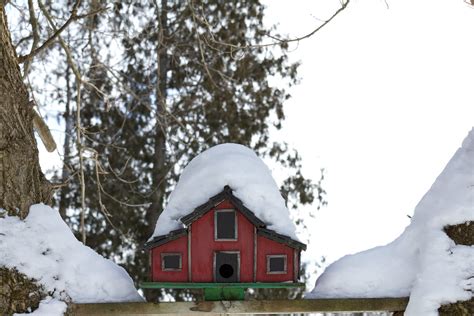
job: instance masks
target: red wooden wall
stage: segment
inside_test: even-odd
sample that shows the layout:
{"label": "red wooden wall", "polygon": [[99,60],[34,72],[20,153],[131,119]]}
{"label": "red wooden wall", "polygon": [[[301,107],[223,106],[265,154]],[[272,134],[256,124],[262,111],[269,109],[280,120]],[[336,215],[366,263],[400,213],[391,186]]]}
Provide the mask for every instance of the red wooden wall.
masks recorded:
{"label": "red wooden wall", "polygon": [[[188,277],[188,236],[186,235],[162,245],[156,247],[151,250],[152,281],[159,282],[214,282],[214,252],[219,251],[240,251],[240,282],[254,282],[254,262],[255,226],[236,209],[237,216],[238,236],[237,241],[214,241],[214,214],[216,209],[235,209],[229,201],[224,201],[195,221],[190,225],[189,232],[191,236],[191,263],[192,276],[190,281]],[[298,254],[298,250],[261,236],[257,236],[257,265],[256,282],[282,282],[295,280],[294,268],[295,264],[299,267],[299,263],[294,261],[295,253]],[[267,274],[267,255],[287,255],[287,274]],[[182,271],[162,271],[161,264],[161,253],[182,253]]]}
{"label": "red wooden wall", "polygon": [[249,221],[237,210],[237,222],[238,236],[237,241],[214,241],[214,213],[215,209],[230,209],[235,207],[230,202],[224,201],[191,224],[191,234],[192,282],[214,282],[214,276],[213,263],[215,251],[240,251],[240,282],[253,282],[253,267],[254,245],[254,225]]}
{"label": "red wooden wall", "polygon": [[[188,282],[188,266],[187,235],[185,235],[175,240],[173,240],[167,243],[151,249],[152,281],[159,282]],[[181,253],[182,257],[182,267],[181,271],[162,271],[161,263],[161,253]]]}
{"label": "red wooden wall", "polygon": [[[257,282],[275,282],[294,281],[294,249],[289,247],[288,246],[274,241],[258,235],[257,244]],[[287,255],[287,274],[267,274],[267,255]]]}

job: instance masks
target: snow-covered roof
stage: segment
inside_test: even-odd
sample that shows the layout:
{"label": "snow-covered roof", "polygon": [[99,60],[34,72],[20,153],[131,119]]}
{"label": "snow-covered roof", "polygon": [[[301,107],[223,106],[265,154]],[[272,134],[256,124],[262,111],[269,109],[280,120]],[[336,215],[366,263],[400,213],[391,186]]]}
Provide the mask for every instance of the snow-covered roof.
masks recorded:
{"label": "snow-covered roof", "polygon": [[405,315],[437,315],[437,309],[443,304],[470,299],[474,290],[474,282],[467,281],[474,275],[474,247],[457,245],[444,233],[443,228],[448,225],[454,225],[474,220],[474,129],[473,129],[429,190],[417,205],[411,223],[397,239],[386,246],[378,247],[353,255],[346,256],[329,266],[317,281],[315,289],[306,297],[392,297],[411,296]]}
{"label": "snow-covered roof", "polygon": [[136,290],[132,280],[125,270],[111,261],[104,258],[78,241],[68,227],[61,218],[58,212],[45,205],[39,204],[31,206],[29,214],[24,221],[17,217],[9,216],[0,219],[0,265],[15,269],[42,284],[47,292],[55,294],[41,302],[40,309],[47,315],[61,314],[61,310],[65,311],[66,305],[58,300],[71,299],[74,303],[104,302],[141,301],[143,300]]}
{"label": "snow-covered roof", "polygon": [[176,186],[169,198],[168,204],[158,219],[153,236],[150,239],[156,236],[164,235],[172,231],[183,227],[181,218],[193,212],[195,208],[207,202],[209,198],[221,192],[226,185],[232,189],[232,194],[236,197],[261,220],[266,224],[268,228],[297,240],[294,223],[290,218],[289,212],[281,195],[278,187],[269,169],[261,159],[250,149],[242,145],[229,143],[215,146],[205,151],[193,159],[184,169]]}

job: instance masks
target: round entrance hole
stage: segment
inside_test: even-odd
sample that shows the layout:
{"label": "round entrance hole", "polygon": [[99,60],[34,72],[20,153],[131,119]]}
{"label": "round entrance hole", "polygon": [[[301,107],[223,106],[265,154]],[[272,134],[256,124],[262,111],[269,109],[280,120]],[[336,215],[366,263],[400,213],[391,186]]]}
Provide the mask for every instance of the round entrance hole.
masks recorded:
{"label": "round entrance hole", "polygon": [[219,269],[219,273],[223,278],[227,278],[231,277],[234,273],[234,269],[231,265],[227,264],[223,264]]}

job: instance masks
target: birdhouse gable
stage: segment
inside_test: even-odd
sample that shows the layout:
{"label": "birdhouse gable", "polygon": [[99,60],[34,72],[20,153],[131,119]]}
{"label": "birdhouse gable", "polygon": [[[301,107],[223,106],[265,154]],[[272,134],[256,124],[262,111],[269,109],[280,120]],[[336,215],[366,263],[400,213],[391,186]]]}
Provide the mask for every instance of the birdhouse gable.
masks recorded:
{"label": "birdhouse gable", "polygon": [[[193,212],[181,218],[180,220],[184,225],[188,226],[193,222],[205,214],[212,209],[216,208],[221,209],[215,213],[216,223],[217,223],[218,218],[228,224],[223,225],[231,225],[232,221],[232,212],[236,210],[246,217],[256,228],[265,227],[265,223],[255,216],[255,214],[244,205],[241,200],[236,197],[232,194],[232,190],[229,186],[225,186],[221,192],[212,197],[205,203],[195,208]],[[237,226],[237,222],[234,216],[234,222]],[[234,232],[238,232],[236,228]],[[228,210],[221,210],[226,209]]]}

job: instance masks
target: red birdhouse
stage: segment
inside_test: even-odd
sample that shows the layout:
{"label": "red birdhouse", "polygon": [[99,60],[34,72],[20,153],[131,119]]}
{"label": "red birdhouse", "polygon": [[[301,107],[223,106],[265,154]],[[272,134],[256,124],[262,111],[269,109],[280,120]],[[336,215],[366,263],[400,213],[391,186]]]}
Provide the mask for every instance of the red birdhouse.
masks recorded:
{"label": "red birdhouse", "polygon": [[165,235],[157,236],[145,244],[145,249],[150,250],[151,260],[151,278],[153,282],[221,283],[292,282],[298,282],[300,267],[300,251],[306,249],[306,245],[287,236],[266,228],[266,224],[260,219],[237,198],[232,194],[232,190],[229,186],[225,186],[222,192],[209,198],[208,202],[197,207],[190,213],[179,219],[185,228],[174,230]]}

